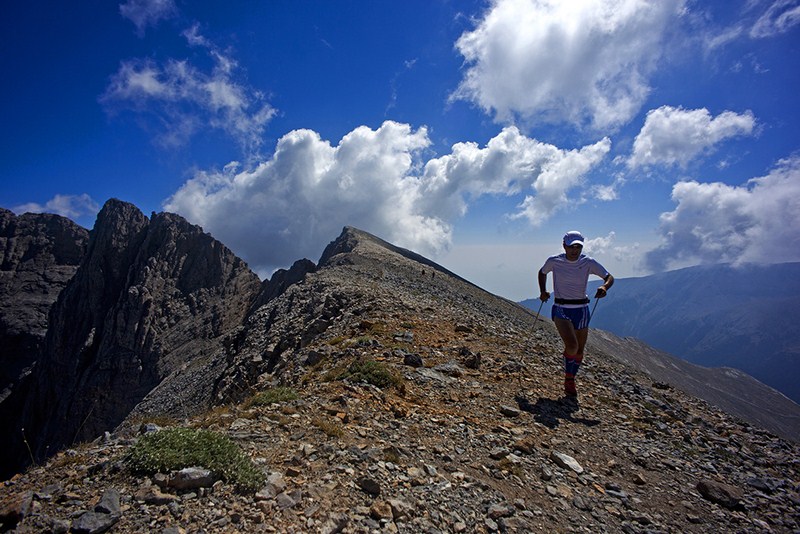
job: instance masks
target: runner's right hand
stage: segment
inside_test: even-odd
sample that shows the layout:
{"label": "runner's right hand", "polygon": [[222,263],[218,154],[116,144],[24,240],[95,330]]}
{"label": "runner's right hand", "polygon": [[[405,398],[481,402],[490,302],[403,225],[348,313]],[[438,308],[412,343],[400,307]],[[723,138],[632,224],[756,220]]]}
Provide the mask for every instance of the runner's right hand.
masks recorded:
{"label": "runner's right hand", "polygon": [[548,301],[550,297],[550,293],[545,291],[541,293],[539,298],[542,302],[546,302]]}

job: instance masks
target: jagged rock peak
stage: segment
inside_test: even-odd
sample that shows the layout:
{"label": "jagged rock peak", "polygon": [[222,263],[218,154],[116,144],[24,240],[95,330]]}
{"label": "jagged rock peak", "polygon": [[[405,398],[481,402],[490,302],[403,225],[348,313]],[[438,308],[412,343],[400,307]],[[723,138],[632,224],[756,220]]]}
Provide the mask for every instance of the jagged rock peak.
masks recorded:
{"label": "jagged rock peak", "polygon": [[458,279],[471,285],[471,283],[429,259],[415,252],[392,244],[370,233],[350,226],[345,226],[340,236],[329,244],[323,252],[318,264],[319,268],[344,263],[352,263],[355,259],[350,255],[355,252],[360,256],[380,256],[388,252],[402,257]]}
{"label": "jagged rock peak", "polygon": [[[113,198],[103,206],[90,236],[87,254],[52,308],[41,360],[32,378],[32,386],[27,396],[5,406],[24,406],[19,420],[11,423],[27,429],[33,456],[42,457],[78,439],[91,439],[116,426],[156,385],[185,364],[198,362],[214,352],[222,335],[241,324],[261,286],[257,275],[224,245],[178,215],[167,213],[153,214],[150,220],[133,205]],[[16,438],[14,455],[24,458],[27,448]],[[185,401],[187,411],[194,409],[189,400]]]}
{"label": "jagged rock peak", "polygon": [[18,216],[9,210],[0,207],[0,271],[37,270],[52,265],[77,265],[83,257],[88,239],[88,231],[67,218],[52,214],[26,213]]}
{"label": "jagged rock peak", "polygon": [[59,215],[27,213],[18,216],[8,210],[0,208],[0,434],[4,435],[4,452],[0,456],[0,476],[10,473],[5,467],[6,459],[17,452],[14,443],[19,444],[21,438],[17,419],[26,401],[27,379],[40,360],[49,323],[49,313],[53,304],[71,279],[86,253],[90,232],[68,219]]}
{"label": "jagged rock peak", "polygon": [[312,273],[316,270],[316,265],[311,261],[307,259],[302,259],[296,261],[288,270],[284,269],[278,269],[269,280],[265,280],[259,293],[251,310],[252,311],[279,296],[290,286],[299,282],[305,278],[307,274]]}
{"label": "jagged rock peak", "polygon": [[324,250],[318,264],[321,266],[330,262],[333,257],[340,254],[345,254],[353,251],[361,240],[373,240],[377,239],[372,235],[350,226],[345,226],[342,231],[339,237],[332,241]]}

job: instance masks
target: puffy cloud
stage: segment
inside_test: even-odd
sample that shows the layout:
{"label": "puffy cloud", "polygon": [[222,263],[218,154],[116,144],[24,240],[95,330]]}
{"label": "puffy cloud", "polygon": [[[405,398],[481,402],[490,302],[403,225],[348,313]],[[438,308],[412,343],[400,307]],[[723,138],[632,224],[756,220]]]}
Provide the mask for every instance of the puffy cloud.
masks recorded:
{"label": "puffy cloud", "polygon": [[749,180],[744,186],[738,187],[720,183],[680,182],[673,187],[672,198],[677,204],[676,210],[661,214],[660,230],[663,244],[646,254],[646,266],[655,271],[663,270],[671,265],[691,262],[740,264],[745,262],[774,263],[800,260],[800,155],[782,161],[766,176]]}
{"label": "puffy cloud", "polygon": [[182,214],[223,241],[263,274],[303,257],[316,258],[325,246],[346,224],[362,228],[397,244],[431,256],[445,251],[451,242],[452,223],[466,211],[470,201],[484,195],[516,195],[531,190],[547,199],[538,205],[533,196],[529,202],[540,209],[534,212],[521,211],[517,214],[537,223],[559,208],[570,188],[580,186],[583,175],[610,149],[607,139],[579,150],[562,150],[523,136],[515,127],[506,128],[482,148],[473,143],[454,144],[452,153],[423,163],[422,158],[430,144],[426,128],[413,130],[410,125],[387,121],[375,131],[363,125],[344,136],[335,147],[311,130],[294,130],[280,139],[272,157],[251,170],[239,171],[235,163],[218,172],[201,172],[184,184],[165,204],[165,209]]}
{"label": "puffy cloud", "polygon": [[12,211],[18,214],[29,212],[32,213],[53,213],[73,219],[78,219],[84,216],[95,216],[99,211],[100,207],[88,194],[76,195],[62,195],[58,194],[44,204],[32,203],[28,203],[13,207]]}
{"label": "puffy cloud", "polygon": [[750,111],[740,114],[726,111],[713,118],[707,109],[686,110],[679,107],[664,106],[648,112],[644,125],[634,142],[632,154],[627,163],[630,168],[659,164],[680,166],[685,168],[690,161],[713,148],[717,144],[730,137],[752,134],[757,122]]}
{"label": "puffy cloud", "polygon": [[179,213],[213,233],[262,273],[278,267],[283,267],[304,256],[316,259],[327,242],[338,234],[344,225],[354,225],[386,237],[399,244],[427,252],[443,248],[449,239],[451,228],[442,221],[415,211],[416,183],[409,175],[414,166],[416,155],[431,143],[424,128],[414,131],[407,125],[387,121],[377,131],[362,126],[349,133],[335,147],[311,130],[295,130],[280,138],[272,158],[252,170],[237,172],[233,165],[220,173],[202,172],[184,184],[165,204],[165,209]]}
{"label": "puffy cloud", "polygon": [[605,139],[577,150],[564,150],[522,135],[516,127],[506,127],[482,149],[475,143],[458,143],[452,147],[452,153],[430,161],[425,165],[422,200],[426,210],[448,220],[466,213],[468,199],[485,194],[513,195],[533,189],[533,193],[524,198],[513,218],[524,218],[533,224],[541,223],[569,202],[568,193],[583,183],[584,176],[603,159],[610,149],[610,141]]}
{"label": "puffy cloud", "polygon": [[518,116],[524,119],[551,122],[569,122],[582,126],[587,124],[596,129],[614,129],[626,123],[637,113],[649,92],[648,79],[660,56],[665,33],[682,11],[685,0],[587,0],[580,2],[564,2],[553,0],[494,0],[474,30],[463,34],[455,45],[468,64],[465,76],[452,98],[472,101],[501,121],[509,121]]}
{"label": "puffy cloud", "polygon": [[632,259],[638,259],[639,250],[640,244],[637,242],[627,245],[620,245],[616,244],[616,232],[611,231],[607,235],[585,240],[584,251],[591,256],[606,256],[610,254],[617,262],[624,262],[631,263]]}
{"label": "puffy cloud", "polygon": [[203,72],[185,60],[169,59],[162,63],[149,59],[135,59],[122,62],[100,99],[111,111],[120,105],[148,115],[155,116],[163,129],[157,140],[167,148],[185,144],[194,133],[206,126],[221,130],[238,142],[246,154],[251,155],[257,152],[262,142],[263,131],[277,111],[265,101],[261,92],[237,81],[235,75],[237,64],[234,59],[224,54],[199,34],[195,25],[183,34],[191,46],[202,46],[208,49],[214,65],[210,73]]}
{"label": "puffy cloud", "polygon": [[613,231],[604,237],[598,237],[586,240],[584,244],[584,250],[586,253],[597,254],[604,254],[612,247],[615,240],[616,235]]}
{"label": "puffy cloud", "polygon": [[137,32],[141,37],[148,26],[155,26],[160,20],[169,19],[177,15],[178,11],[176,6],[173,0],[129,0],[120,6],[120,12],[122,16],[132,21],[137,28]]}
{"label": "puffy cloud", "polygon": [[763,14],[756,22],[751,29],[750,36],[754,38],[759,38],[772,37],[779,34],[784,33],[800,23],[800,2],[797,0],[774,0]]}

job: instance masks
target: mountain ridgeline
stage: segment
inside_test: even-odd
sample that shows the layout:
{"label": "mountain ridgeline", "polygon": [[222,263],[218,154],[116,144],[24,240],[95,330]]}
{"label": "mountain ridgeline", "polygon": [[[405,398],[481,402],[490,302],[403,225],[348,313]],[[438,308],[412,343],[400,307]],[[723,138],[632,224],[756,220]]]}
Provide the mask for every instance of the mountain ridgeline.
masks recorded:
{"label": "mountain ridgeline", "polygon": [[[392,523],[397,531],[670,531],[693,532],[771,529],[789,532],[800,528],[798,454],[800,407],[741,372],[713,372],[680,361],[638,342],[595,330],[579,380],[580,404],[564,402],[561,342],[551,322],[520,305],[491,294],[417,254],[349,226],[327,246],[317,264],[305,258],[263,282],[225,246],[179,216],[165,212],[147,217],[129,203],[109,200],[90,233],[59,216],[0,212],[0,261],[2,282],[0,324],[0,435],[5,436],[0,468],[8,499],[0,495],[0,529],[19,528],[28,531],[82,531],[84,519],[107,519],[120,532],[142,532],[158,525],[217,532],[263,530],[265,525],[285,531],[361,532]],[[241,496],[224,483],[182,497],[172,494],[162,478],[129,474],[120,458],[151,424],[210,428],[231,438],[268,476],[269,483],[254,496]],[[254,398],[279,386],[294,390],[299,398],[282,404],[254,405]],[[127,503],[110,513],[85,510],[101,499]]]}

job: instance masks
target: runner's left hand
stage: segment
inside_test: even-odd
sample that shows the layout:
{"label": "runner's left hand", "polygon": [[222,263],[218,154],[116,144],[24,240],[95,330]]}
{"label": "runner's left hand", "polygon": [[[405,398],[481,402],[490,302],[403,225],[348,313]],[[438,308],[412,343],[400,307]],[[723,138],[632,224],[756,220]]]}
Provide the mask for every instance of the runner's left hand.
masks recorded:
{"label": "runner's left hand", "polygon": [[598,287],[595,296],[595,298],[602,298],[606,296],[607,295],[607,291],[603,286],[599,286],[601,287]]}

